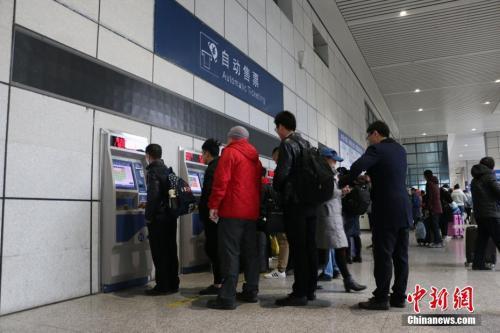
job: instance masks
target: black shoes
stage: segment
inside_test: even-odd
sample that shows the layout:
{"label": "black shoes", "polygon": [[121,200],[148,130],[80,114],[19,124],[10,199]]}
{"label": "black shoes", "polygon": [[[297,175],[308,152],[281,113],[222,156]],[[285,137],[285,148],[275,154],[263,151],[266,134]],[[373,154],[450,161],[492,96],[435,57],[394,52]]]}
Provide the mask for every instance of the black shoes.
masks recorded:
{"label": "black shoes", "polygon": [[210,285],[210,286],[204,289],[199,292],[199,295],[218,295],[220,288],[215,287],[214,285]]}
{"label": "black shoes", "polygon": [[207,307],[212,309],[221,310],[232,310],[236,309],[236,304],[233,302],[231,302],[225,301],[219,298],[217,298],[213,300],[209,300],[207,303]]}
{"label": "black shoes", "polygon": [[308,298],[306,297],[298,297],[294,296],[291,294],[284,298],[276,300],[275,303],[278,306],[283,306],[281,307],[288,306],[306,306],[308,303]]}
{"label": "black shoes", "polygon": [[156,287],[143,291],[146,296],[160,296],[174,294],[178,292],[180,290],[177,288],[164,290]]}
{"label": "black shoes", "polygon": [[355,291],[359,291],[363,290],[367,288],[365,285],[358,284],[352,277],[348,277],[350,278],[344,279],[344,284],[345,290],[346,292],[350,292],[351,290]]}
{"label": "black shoes", "polygon": [[472,270],[489,271],[491,271],[495,269],[494,266],[474,266],[473,264],[472,269]]}
{"label": "black shoes", "polygon": [[389,302],[387,301],[379,301],[372,297],[366,302],[361,302],[358,304],[360,309],[373,310],[389,310]]}
{"label": "black shoes", "polygon": [[236,294],[236,297],[239,301],[247,303],[257,303],[258,301],[257,293],[251,292],[247,292],[243,291]]}
{"label": "black shoes", "polygon": [[318,281],[327,282],[332,281],[332,277],[324,273],[321,273],[318,277]]}
{"label": "black shoes", "polygon": [[392,299],[391,297],[389,304],[390,302],[390,306],[396,308],[406,308],[406,300],[400,300]]}
{"label": "black shoes", "polygon": [[315,301],[316,299],[316,294],[312,293],[313,294],[308,294],[307,296],[307,300],[310,301]]}
{"label": "black shoes", "polygon": [[361,263],[362,262],[362,258],[359,256],[357,256],[353,258],[352,261],[357,263]]}

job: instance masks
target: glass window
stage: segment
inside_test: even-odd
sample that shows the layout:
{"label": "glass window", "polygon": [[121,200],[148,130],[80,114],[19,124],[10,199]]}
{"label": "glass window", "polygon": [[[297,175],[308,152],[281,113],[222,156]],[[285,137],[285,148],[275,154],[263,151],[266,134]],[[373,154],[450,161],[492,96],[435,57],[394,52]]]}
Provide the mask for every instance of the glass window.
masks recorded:
{"label": "glass window", "polygon": [[415,153],[416,151],[415,144],[405,144],[404,146],[406,149],[407,153]]}
{"label": "glass window", "polygon": [[418,157],[418,163],[421,164],[439,163],[439,158],[438,153],[428,153],[424,154],[419,154]]}
{"label": "glass window", "polygon": [[438,147],[437,142],[433,142],[429,143],[421,143],[417,144],[417,151],[418,153],[427,152],[433,152],[438,151]]}
{"label": "glass window", "polygon": [[407,163],[410,164],[417,164],[417,155],[415,154],[408,154],[407,157]]}

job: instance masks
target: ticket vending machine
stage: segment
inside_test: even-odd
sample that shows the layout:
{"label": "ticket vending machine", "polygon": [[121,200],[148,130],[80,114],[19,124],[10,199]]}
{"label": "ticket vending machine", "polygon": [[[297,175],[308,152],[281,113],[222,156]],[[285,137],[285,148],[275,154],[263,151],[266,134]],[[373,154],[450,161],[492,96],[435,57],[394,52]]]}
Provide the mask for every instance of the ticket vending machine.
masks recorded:
{"label": "ticket vending machine", "polygon": [[101,232],[100,254],[101,258],[101,291],[109,292],[129,287],[147,284],[151,274],[152,267],[150,250],[147,238],[144,209],[147,197],[145,175],[145,155],[144,150],[148,143],[147,139],[123,133],[101,130],[101,218],[100,222]]}
{"label": "ticket vending machine", "polygon": [[[207,269],[209,265],[209,261],[205,253],[204,246],[205,242],[204,227],[197,209],[191,213],[180,217],[180,239],[179,243],[180,247],[180,268],[182,274],[201,271]],[[203,162],[201,153],[190,150],[179,148],[180,159],[179,176],[188,182],[194,195],[199,199],[201,195],[202,187],[206,166]]]}

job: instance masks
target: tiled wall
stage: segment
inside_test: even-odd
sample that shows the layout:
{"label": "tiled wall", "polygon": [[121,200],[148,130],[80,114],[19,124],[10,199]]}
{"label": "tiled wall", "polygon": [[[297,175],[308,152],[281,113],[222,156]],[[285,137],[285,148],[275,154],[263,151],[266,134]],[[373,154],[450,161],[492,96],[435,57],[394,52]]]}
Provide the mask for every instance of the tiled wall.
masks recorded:
{"label": "tiled wall", "polygon": [[[173,92],[274,135],[274,126],[271,117],[178,67],[153,55],[153,23],[154,0],[0,0],[0,170],[6,170],[0,176],[2,199],[2,238],[0,314],[7,313],[88,294],[98,291],[99,195],[99,133],[102,128],[118,130],[145,137],[164,146],[166,163],[178,169],[178,146],[201,149],[202,139],[171,132],[80,105],[10,85],[11,42],[13,23],[31,30]],[[368,99],[345,60],[311,9],[307,0],[293,0],[293,24],[271,0],[178,0],[181,4],[230,41],[282,82],[284,86],[284,106],[297,116],[299,130],[315,144],[319,142],[338,149],[338,127],[360,143],[364,142],[365,118],[365,103]],[[329,43],[329,68],[325,65],[313,51],[312,23]],[[298,53],[305,50],[304,69],[298,66]],[[272,167],[271,161],[262,159],[265,165]]]}
{"label": "tiled wall", "polygon": [[486,155],[491,157],[495,159],[495,163],[496,169],[500,169],[500,132],[486,132],[485,135]]}

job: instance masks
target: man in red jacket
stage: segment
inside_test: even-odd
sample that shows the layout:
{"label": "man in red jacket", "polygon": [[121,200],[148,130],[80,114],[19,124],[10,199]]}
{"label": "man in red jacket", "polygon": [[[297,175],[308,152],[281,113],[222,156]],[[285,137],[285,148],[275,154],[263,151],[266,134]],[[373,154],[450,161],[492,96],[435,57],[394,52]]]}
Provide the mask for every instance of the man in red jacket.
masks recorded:
{"label": "man in red jacket", "polygon": [[[248,141],[249,133],[242,125],[231,128],[228,134],[228,144],[221,154],[214,177],[214,181],[208,205],[210,209],[210,219],[218,224],[218,246],[223,282],[217,298],[208,302],[207,307],[217,309],[236,309],[235,299],[237,296],[240,301],[253,303],[257,302],[259,271],[256,241],[256,221],[260,215],[261,175],[262,167],[257,150]],[[239,270],[240,247],[244,258],[244,268],[245,282],[242,293],[236,294]]]}

